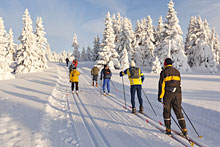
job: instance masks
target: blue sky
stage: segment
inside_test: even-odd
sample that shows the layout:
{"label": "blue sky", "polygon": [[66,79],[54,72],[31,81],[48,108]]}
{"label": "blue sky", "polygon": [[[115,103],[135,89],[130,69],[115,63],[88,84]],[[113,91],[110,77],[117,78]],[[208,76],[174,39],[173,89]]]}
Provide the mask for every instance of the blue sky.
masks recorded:
{"label": "blue sky", "polygon": [[[37,16],[41,16],[44,22],[43,22],[45,29],[47,38],[52,50],[60,53],[62,50],[71,51],[73,50],[72,45],[73,34],[76,33],[77,35],[80,48],[90,46],[92,47],[93,43],[94,37],[98,35],[102,38],[102,34],[104,27],[104,21],[107,11],[110,11],[110,14],[120,12],[122,16],[130,18],[134,28],[136,23],[137,19],[141,19],[150,15],[152,18],[154,24],[156,27],[159,16],[165,17],[168,10],[167,5],[170,0],[0,0],[1,3],[0,8],[0,17],[2,17],[5,23],[6,30],[8,31],[11,26],[14,32],[14,39],[16,43],[20,43],[17,39],[21,33],[22,27],[22,17],[26,7],[29,10],[34,26],[36,21]],[[215,27],[217,32],[220,33],[220,0],[173,0],[175,4],[175,8],[183,31],[185,36],[190,17],[200,15],[203,19],[207,18],[210,27]]]}

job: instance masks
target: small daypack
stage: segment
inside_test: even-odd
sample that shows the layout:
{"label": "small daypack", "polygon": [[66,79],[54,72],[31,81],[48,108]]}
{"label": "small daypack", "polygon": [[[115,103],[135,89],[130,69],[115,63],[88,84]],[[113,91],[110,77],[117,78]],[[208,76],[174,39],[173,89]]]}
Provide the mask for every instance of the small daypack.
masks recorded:
{"label": "small daypack", "polygon": [[129,78],[134,79],[139,79],[140,77],[139,68],[134,67],[133,69],[133,67],[131,68],[130,68],[129,72],[130,70],[130,74]]}
{"label": "small daypack", "polygon": [[99,70],[96,66],[93,70],[93,75],[98,75],[99,71]]}

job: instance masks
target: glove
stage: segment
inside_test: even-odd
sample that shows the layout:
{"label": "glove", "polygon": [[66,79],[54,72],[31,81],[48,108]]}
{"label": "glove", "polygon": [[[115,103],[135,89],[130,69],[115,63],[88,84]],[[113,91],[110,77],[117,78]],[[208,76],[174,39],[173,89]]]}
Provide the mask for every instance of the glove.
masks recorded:
{"label": "glove", "polygon": [[158,97],[158,101],[161,102],[162,102],[162,98]]}
{"label": "glove", "polygon": [[69,81],[70,83],[72,82],[70,81]]}
{"label": "glove", "polygon": [[120,75],[121,78],[123,76],[122,71],[121,71],[119,75]]}
{"label": "glove", "polygon": [[102,78],[99,79],[102,80]]}

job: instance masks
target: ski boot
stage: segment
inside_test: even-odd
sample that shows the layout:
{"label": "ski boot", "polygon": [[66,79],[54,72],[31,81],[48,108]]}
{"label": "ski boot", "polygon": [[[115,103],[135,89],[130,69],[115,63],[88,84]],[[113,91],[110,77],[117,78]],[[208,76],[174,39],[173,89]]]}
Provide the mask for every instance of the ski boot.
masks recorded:
{"label": "ski boot", "polygon": [[132,113],[135,114],[136,114],[136,108],[132,108]]}
{"label": "ski boot", "polygon": [[166,135],[171,136],[171,129],[166,128],[166,130],[165,134],[168,134]]}
{"label": "ski boot", "polygon": [[103,92],[103,95],[106,96],[106,94],[107,93]]}
{"label": "ski boot", "polygon": [[109,94],[108,92],[108,96],[111,96],[110,92]]}
{"label": "ski boot", "polygon": [[144,107],[142,106],[140,106],[139,113],[143,114],[144,112]]}
{"label": "ski boot", "polygon": [[187,129],[181,129],[183,136],[187,136],[188,132],[187,134]]}
{"label": "ski boot", "polygon": [[92,82],[92,86],[94,86],[94,82]]}
{"label": "ski boot", "polygon": [[96,87],[98,87],[98,83],[96,83]]}

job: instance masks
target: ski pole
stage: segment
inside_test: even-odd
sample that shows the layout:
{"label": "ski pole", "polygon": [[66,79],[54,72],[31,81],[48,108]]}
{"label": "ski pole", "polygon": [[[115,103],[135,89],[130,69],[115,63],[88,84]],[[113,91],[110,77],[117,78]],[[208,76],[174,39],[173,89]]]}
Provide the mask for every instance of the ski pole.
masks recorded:
{"label": "ski pole", "polygon": [[101,97],[101,91],[102,83],[102,79],[100,79],[100,99]]}
{"label": "ski pole", "polygon": [[164,102],[160,102],[162,103],[165,110],[165,111],[169,113],[171,117],[174,121],[175,123],[182,132],[180,125],[176,122],[176,121],[172,115],[171,112],[168,111],[168,110],[163,103]]}
{"label": "ski pole", "polygon": [[114,84],[112,80],[111,81],[111,82],[116,92],[117,91],[118,91]]}
{"label": "ski pole", "polygon": [[122,78],[123,90],[124,95],[125,107],[126,109],[126,102],[125,91],[124,84],[123,75]]}
{"label": "ski pole", "polygon": [[157,116],[157,115],[150,102],[144,90],[142,89],[143,92],[145,96],[148,101],[148,102],[152,109],[155,115]]}
{"label": "ski pole", "polygon": [[190,119],[183,108],[182,106],[181,108],[189,121],[192,126],[194,130],[197,134],[199,138],[201,138],[203,137],[199,135],[195,128]]}

